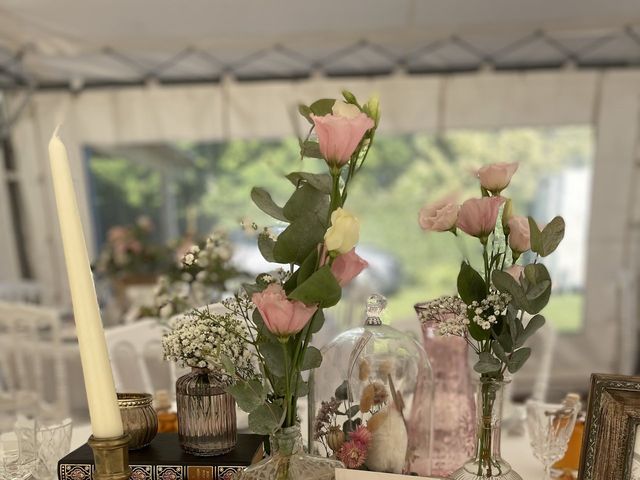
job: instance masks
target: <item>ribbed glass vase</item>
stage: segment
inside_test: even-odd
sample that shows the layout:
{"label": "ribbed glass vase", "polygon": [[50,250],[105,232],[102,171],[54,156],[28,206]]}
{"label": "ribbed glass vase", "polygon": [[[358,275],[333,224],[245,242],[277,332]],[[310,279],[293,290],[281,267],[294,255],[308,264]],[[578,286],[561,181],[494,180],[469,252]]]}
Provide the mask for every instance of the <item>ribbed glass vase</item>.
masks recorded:
{"label": "ribbed glass vase", "polygon": [[481,377],[477,393],[477,407],[476,416],[477,424],[475,453],[473,457],[450,476],[451,480],[522,480],[521,476],[515,472],[507,462],[502,459],[500,447],[503,389],[505,382],[485,377]]}
{"label": "ribbed glass vase", "polygon": [[257,464],[251,466],[241,473],[237,480],[335,480],[335,468],[344,468],[343,464],[337,460],[308,454],[304,451],[302,437],[299,425],[281,429],[270,437],[271,455]]}
{"label": "ribbed glass vase", "polygon": [[176,391],[179,441],[182,448],[188,453],[199,456],[215,456],[229,452],[235,447],[237,440],[237,427],[235,401],[233,397],[225,391],[226,384],[223,380],[222,376],[207,369],[194,368],[191,372],[179,378],[176,382]]}

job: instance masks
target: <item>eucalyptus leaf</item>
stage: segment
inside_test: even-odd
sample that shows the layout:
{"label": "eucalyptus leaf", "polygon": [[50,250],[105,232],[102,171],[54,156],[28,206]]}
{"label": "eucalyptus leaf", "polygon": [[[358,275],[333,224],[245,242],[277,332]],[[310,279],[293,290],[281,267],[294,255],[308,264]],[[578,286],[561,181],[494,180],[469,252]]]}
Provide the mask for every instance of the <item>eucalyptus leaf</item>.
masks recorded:
{"label": "eucalyptus leaf", "polygon": [[285,375],[284,366],[284,354],[281,343],[277,340],[275,341],[263,342],[258,345],[258,349],[265,361],[271,373],[280,377]]}
{"label": "eucalyptus leaf", "polygon": [[355,404],[348,408],[346,412],[346,416],[349,418],[353,418],[359,412],[360,408],[359,409],[359,404]]}
{"label": "eucalyptus leaf", "polygon": [[225,372],[230,376],[235,376],[236,370],[235,366],[232,359],[227,355],[223,354],[220,354],[220,359]]}
{"label": "eucalyptus leaf", "polygon": [[492,275],[492,280],[495,287],[501,292],[510,294],[513,302],[518,308],[527,310],[528,302],[524,290],[520,284],[509,274],[500,270],[495,270]]}
{"label": "eucalyptus leaf", "polygon": [[311,110],[308,106],[303,104],[299,104],[298,109],[299,113],[311,124],[313,125],[313,122],[310,115],[311,115],[312,111]]}
{"label": "eucalyptus leaf", "polygon": [[311,251],[307,258],[303,261],[300,267],[296,272],[297,274],[295,286],[297,286],[301,284],[309,278],[315,271],[317,264],[319,251],[316,249]]}
{"label": "eucalyptus leaf", "polygon": [[504,348],[503,347],[499,341],[493,341],[491,345],[493,351],[496,356],[501,362],[506,363],[508,362],[508,358]]}
{"label": "eucalyptus leaf", "polygon": [[297,187],[301,182],[305,182],[317,190],[326,194],[331,194],[332,190],[332,180],[330,174],[318,174],[306,172],[292,172],[285,177],[288,179]]}
{"label": "eucalyptus leaf", "polygon": [[284,206],[282,211],[286,218],[291,222],[302,219],[311,222],[319,222],[324,226],[328,215],[329,201],[329,196],[307,183],[303,183],[298,187]]}
{"label": "eucalyptus leaf", "polygon": [[466,262],[462,262],[460,270],[457,279],[457,284],[458,292],[463,301],[469,306],[474,300],[479,302],[486,297],[486,285],[484,280],[481,275]]}
{"label": "eucalyptus leaf", "polygon": [[343,432],[347,435],[351,432],[356,430],[362,423],[362,419],[358,417],[358,418],[346,420],[343,424]]}
{"label": "eucalyptus leaf", "polygon": [[342,290],[335,277],[331,271],[330,267],[327,265],[322,267],[296,288],[289,296],[291,299],[298,300],[308,305],[312,305],[316,304],[323,308],[327,308],[337,304],[341,298]]}
{"label": "eucalyptus leaf", "polygon": [[255,433],[261,435],[268,435],[276,431],[281,425],[284,414],[282,407],[276,405],[264,403],[249,414],[249,428]]}
{"label": "eucalyptus leaf", "polygon": [[534,335],[536,331],[543,327],[546,321],[544,316],[538,314],[532,317],[529,321],[524,329],[520,338],[522,344],[533,335]]}
{"label": "eucalyptus leaf", "polygon": [[530,236],[530,240],[531,250],[536,253],[540,254],[543,249],[542,234],[539,228],[537,222],[533,218],[529,216],[528,219]]}
{"label": "eucalyptus leaf", "polygon": [[348,383],[345,379],[337,388],[335,391],[334,395],[337,400],[343,401],[348,399]]}
{"label": "eucalyptus leaf", "polygon": [[315,158],[322,159],[323,157],[319,147],[319,143],[315,141],[310,140],[306,140],[301,143],[300,148],[300,152],[302,157],[311,158]]}
{"label": "eucalyptus leaf", "polygon": [[246,381],[239,381],[232,385],[227,387],[226,391],[234,397],[239,408],[248,413],[252,412],[260,406],[263,405],[266,398],[266,392],[262,384],[259,380],[248,380]]}
{"label": "eucalyptus leaf", "polygon": [[531,355],[531,348],[525,347],[517,350],[511,354],[509,360],[507,364],[508,371],[513,374],[517,372],[521,368]]}
{"label": "eucalyptus leaf", "polygon": [[[529,298],[526,306],[524,310],[531,314],[537,314],[548,304],[551,293],[551,278],[547,269],[543,264],[530,264],[525,267],[524,272],[525,278],[530,282],[529,291],[535,293],[535,297]],[[538,293],[538,288],[542,288],[542,292]]]}
{"label": "eucalyptus leaf", "polygon": [[318,244],[323,242],[325,229],[319,222],[309,222],[303,220],[292,223],[279,235],[273,250],[274,256],[277,262],[286,264],[293,263],[299,265],[306,259],[312,250],[316,249]]}
{"label": "eucalyptus leaf", "polygon": [[504,330],[498,337],[497,341],[498,341],[502,349],[505,353],[510,352],[513,350],[514,341],[511,335],[511,328]]}
{"label": "eucalyptus leaf", "polygon": [[319,349],[310,345],[305,352],[304,356],[300,370],[303,371],[309,370],[317,368],[321,365],[322,361],[322,355]]}
{"label": "eucalyptus leaf", "polygon": [[276,262],[273,252],[276,243],[269,234],[263,232],[258,235],[258,247],[260,252],[265,260],[269,262]]}
{"label": "eucalyptus leaf", "polygon": [[317,116],[322,116],[332,114],[333,105],[335,104],[335,99],[330,99],[324,98],[326,99],[320,99],[311,104],[309,107],[312,113]]}
{"label": "eucalyptus leaf", "polygon": [[283,212],[283,209],[276,204],[269,193],[264,189],[260,187],[253,187],[251,191],[251,198],[258,208],[272,217],[280,221],[289,222]]}
{"label": "eucalyptus leaf", "polygon": [[500,361],[496,358],[489,352],[480,352],[479,356],[479,360],[474,366],[474,370],[479,373],[484,374],[492,373],[500,371],[502,365]]}
{"label": "eucalyptus leaf", "polygon": [[310,322],[308,327],[312,334],[319,332],[324,324],[325,320],[324,314],[322,309],[318,309],[313,316]]}
{"label": "eucalyptus leaf", "polygon": [[556,216],[545,226],[541,233],[542,235],[542,252],[538,252],[541,256],[545,257],[554,252],[564,237],[565,229],[565,223],[563,218],[559,216]]}

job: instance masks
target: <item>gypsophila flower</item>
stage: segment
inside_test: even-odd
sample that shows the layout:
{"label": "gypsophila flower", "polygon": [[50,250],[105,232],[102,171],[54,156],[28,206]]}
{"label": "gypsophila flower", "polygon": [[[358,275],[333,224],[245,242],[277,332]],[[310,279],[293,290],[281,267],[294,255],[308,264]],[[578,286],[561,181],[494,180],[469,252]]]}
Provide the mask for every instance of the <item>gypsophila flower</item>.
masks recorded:
{"label": "gypsophila flower", "polygon": [[165,334],[162,342],[165,359],[176,362],[182,367],[190,367],[207,368],[228,377],[228,373],[226,369],[229,364],[233,365],[237,376],[244,379],[251,378],[255,376],[251,350],[247,339],[248,333],[243,323],[231,313],[225,314],[212,313],[207,308],[192,311],[174,319],[170,323],[170,331]]}
{"label": "gypsophila flower", "polygon": [[466,334],[466,327],[469,323],[467,315],[467,307],[460,297],[454,296],[444,296],[428,302],[416,306],[421,323],[434,322],[437,324],[437,332],[441,335],[451,335],[464,337]]}
{"label": "gypsophila flower", "polygon": [[474,300],[469,306],[469,310],[473,312],[473,321],[484,330],[489,330],[492,326],[498,322],[499,317],[505,315],[507,307],[511,300],[510,294],[499,292],[492,287],[488,296],[480,302]]}

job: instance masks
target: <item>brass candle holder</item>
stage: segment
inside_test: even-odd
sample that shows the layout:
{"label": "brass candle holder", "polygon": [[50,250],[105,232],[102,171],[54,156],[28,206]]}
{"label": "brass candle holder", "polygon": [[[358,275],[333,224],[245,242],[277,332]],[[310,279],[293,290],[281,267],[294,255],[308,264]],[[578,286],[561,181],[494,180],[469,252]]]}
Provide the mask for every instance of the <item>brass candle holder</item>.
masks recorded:
{"label": "brass candle holder", "polygon": [[130,437],[127,433],[120,437],[110,438],[96,438],[92,435],[87,442],[93,451],[95,467],[94,480],[128,480],[131,474],[131,470],[129,465],[128,446]]}

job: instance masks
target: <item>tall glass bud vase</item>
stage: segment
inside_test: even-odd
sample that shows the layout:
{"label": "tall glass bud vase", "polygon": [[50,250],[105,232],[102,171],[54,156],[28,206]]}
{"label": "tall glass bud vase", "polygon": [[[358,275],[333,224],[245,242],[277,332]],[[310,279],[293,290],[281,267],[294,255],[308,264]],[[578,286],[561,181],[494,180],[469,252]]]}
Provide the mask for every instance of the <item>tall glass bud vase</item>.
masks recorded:
{"label": "tall glass bud vase", "polygon": [[179,442],[183,450],[191,454],[199,456],[212,456],[221,455],[230,451],[235,447],[237,440],[236,406],[234,398],[225,391],[226,384],[219,375],[205,368],[193,368],[191,372],[179,378],[176,382],[176,392]]}
{"label": "tall glass bud vase", "polygon": [[477,428],[475,442],[475,451],[473,457],[469,460],[459,469],[450,476],[454,480],[522,480],[521,476],[515,472],[507,462],[502,459],[500,449],[503,390],[505,382],[481,376],[477,394]]}
{"label": "tall glass bud vase", "polygon": [[464,463],[473,454],[475,439],[475,399],[468,359],[468,345],[464,338],[456,336],[443,336],[438,333],[436,320],[431,316],[432,309],[426,308],[426,303],[419,303],[414,306],[422,327],[423,344],[433,371],[434,384],[433,421],[432,474],[436,476],[447,477]]}

